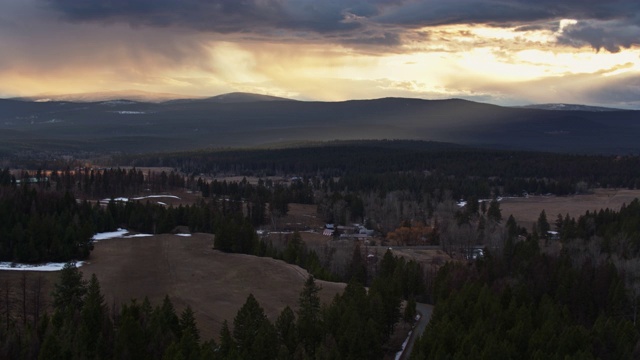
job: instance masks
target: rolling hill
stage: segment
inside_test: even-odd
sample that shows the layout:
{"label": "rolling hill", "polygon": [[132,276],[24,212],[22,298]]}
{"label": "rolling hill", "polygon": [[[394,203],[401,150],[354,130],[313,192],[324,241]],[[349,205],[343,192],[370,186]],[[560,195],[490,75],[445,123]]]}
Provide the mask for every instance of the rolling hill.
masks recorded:
{"label": "rolling hill", "polygon": [[72,153],[83,152],[100,153],[131,152],[136,153],[186,150],[206,148],[269,146],[276,144],[311,141],[370,139],[407,139],[436,141],[491,148],[580,153],[627,154],[640,152],[640,111],[594,111],[576,110],[552,111],[539,109],[503,107],[457,99],[441,100],[426,100],[403,98],[389,98],[335,102],[305,102],[253,94],[234,93],[206,99],[179,100],[157,103],[122,100],[91,102],[0,100],[0,152],[13,153],[23,151]]}

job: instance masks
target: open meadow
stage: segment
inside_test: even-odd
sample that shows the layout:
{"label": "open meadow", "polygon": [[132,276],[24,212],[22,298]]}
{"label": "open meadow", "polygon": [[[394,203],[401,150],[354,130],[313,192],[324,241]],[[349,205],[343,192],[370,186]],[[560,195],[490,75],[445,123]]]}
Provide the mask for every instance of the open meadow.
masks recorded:
{"label": "open meadow", "polygon": [[[208,234],[194,234],[190,238],[170,234],[132,238],[116,238],[97,242],[88,262],[80,268],[86,280],[95,272],[101,285],[108,307],[135,299],[140,302],[147,295],[154,306],[161,304],[165,294],[169,296],[179,313],[188,305],[192,307],[203,339],[217,338],[225,319],[232,325],[234,317],[250,293],[254,295],[272,322],[287,305],[295,310],[299,294],[308,275],[305,270],[278,260],[239,254],[227,254],[212,249],[213,236]],[[57,280],[58,272],[40,272],[0,271],[0,284],[9,283],[13,289],[14,297],[18,298],[20,280],[25,273],[30,284],[39,276],[43,276],[45,283],[41,293],[49,294]],[[323,302],[329,303],[336,294],[342,291],[346,284],[318,281],[322,289],[320,296]]]}
{"label": "open meadow", "polygon": [[592,194],[568,196],[533,196],[517,198],[504,198],[500,203],[503,218],[506,219],[512,214],[518,223],[530,230],[533,224],[538,218],[542,210],[546,211],[547,219],[552,226],[558,214],[562,214],[564,217],[567,213],[572,217],[577,218],[589,211],[596,211],[607,208],[618,211],[623,204],[628,204],[636,198],[640,198],[640,190],[616,189],[595,189]]}
{"label": "open meadow", "polygon": [[[99,280],[108,303],[120,303],[135,298],[141,299],[147,295],[153,304],[160,304],[166,293],[179,311],[188,305],[194,310],[203,338],[217,337],[224,319],[232,323],[236,313],[252,292],[269,317],[273,322],[286,306],[294,308],[305,279],[309,276],[306,271],[296,266],[272,259],[239,254],[226,254],[212,249],[213,237],[208,234],[194,234],[191,238],[166,234],[149,237],[126,239],[112,239],[97,243],[89,263],[81,268],[87,278],[94,272]],[[318,281],[323,288],[321,298],[328,303],[345,285]]]}

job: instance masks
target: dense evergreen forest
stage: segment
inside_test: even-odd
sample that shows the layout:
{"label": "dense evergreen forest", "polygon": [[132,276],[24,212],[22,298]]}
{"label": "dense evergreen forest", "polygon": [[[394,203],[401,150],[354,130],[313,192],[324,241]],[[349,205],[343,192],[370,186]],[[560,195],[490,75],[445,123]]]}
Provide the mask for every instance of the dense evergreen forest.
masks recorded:
{"label": "dense evergreen forest", "polygon": [[[296,309],[286,308],[275,321],[268,319],[257,300],[250,295],[232,323],[226,324],[217,340],[200,339],[191,308],[177,314],[169,298],[155,306],[144,300],[107,308],[96,278],[85,281],[74,267],[66,267],[53,294],[53,313],[21,318],[6,311],[0,320],[1,358],[45,358],[286,359],[376,359],[394,351],[390,338],[400,319],[413,320],[415,301],[435,303],[433,318],[414,349],[413,358],[631,359],[640,357],[640,329],[637,323],[640,281],[640,201],[636,200],[620,208],[591,211],[577,217],[542,212],[533,228],[522,228],[512,216],[502,218],[498,197],[525,193],[567,195],[591,192],[594,187],[640,187],[640,159],[636,157],[566,155],[473,149],[445,144],[405,141],[365,141],[269,150],[227,150],[143,156],[113,160],[125,165],[170,167],[173,171],[156,172],[114,168],[95,169],[69,166],[13,176],[7,169],[0,172],[0,261],[40,262],[77,260],[90,256],[92,234],[123,227],[136,232],[167,233],[182,225],[194,232],[214,233],[216,250],[272,257],[306,268],[317,279],[348,282],[350,286],[329,305],[320,307],[313,277],[308,278]],[[346,225],[357,221],[393,245],[437,245],[449,255],[483,247],[483,258],[457,257],[447,263],[425,265],[387,253],[372,267],[355,244],[345,267],[329,267],[327,252],[306,245],[299,232],[291,232],[279,248],[256,234],[256,228],[277,230],[278,220],[287,215],[290,203],[313,204],[323,222]],[[122,202],[109,199],[185,189],[203,196],[193,205],[164,206],[143,200]],[[216,175],[242,175],[259,179],[231,182],[212,178]],[[457,199],[465,199],[466,207],[456,206]],[[549,230],[558,231],[557,239],[549,237]]]}
{"label": "dense evergreen forest", "polygon": [[401,302],[406,282],[398,278],[399,260],[389,254],[385,258],[385,270],[368,290],[357,281],[350,282],[342,295],[337,295],[330,304],[322,307],[318,295],[320,288],[311,275],[306,281],[299,297],[296,311],[287,306],[273,322],[268,319],[258,301],[250,294],[231,324],[224,323],[218,342],[211,339],[201,339],[192,309],[188,306],[178,315],[170,299],[166,297],[161,305],[153,306],[146,297],[142,302],[134,301],[111,308],[105,303],[98,280],[94,274],[88,282],[74,265],[68,263],[62,271],[52,294],[53,312],[23,322],[0,319],[0,357],[8,359],[277,359],[375,359],[398,350],[389,344],[390,335],[401,318],[412,322],[415,312],[415,301],[401,309]]}
{"label": "dense evergreen forest", "polygon": [[640,334],[638,324],[638,303],[640,292],[640,263],[637,256],[640,231],[640,203],[637,199],[617,212],[607,209],[585,214],[576,219],[558,214],[555,227],[561,234],[562,251],[557,255],[545,253],[540,246],[541,242],[538,234],[551,226],[542,212],[532,234],[523,241],[518,241],[518,235],[523,232],[515,224],[509,225],[507,242],[501,253],[494,253],[472,264],[449,263],[439,271],[433,293],[436,306],[432,319],[412,355],[413,359],[436,358],[544,359],[549,358],[574,359],[634,359],[640,356]]}
{"label": "dense evergreen forest", "polygon": [[[396,140],[392,141],[368,141],[321,143],[314,146],[304,146],[280,149],[230,150],[204,151],[115,158],[114,164],[140,166],[164,166],[195,174],[206,173],[228,173],[259,176],[282,175],[337,177],[345,178],[340,187],[355,190],[366,190],[373,189],[385,191],[425,188],[431,190],[441,188],[452,191],[454,197],[474,195],[488,197],[490,191],[500,187],[503,194],[540,193],[563,195],[575,193],[577,183],[584,182],[587,187],[621,187],[640,188],[640,158],[633,156],[570,155],[564,154],[479,149],[443,143]],[[423,184],[415,184],[415,174],[428,175]],[[404,173],[409,175],[405,180]]]}

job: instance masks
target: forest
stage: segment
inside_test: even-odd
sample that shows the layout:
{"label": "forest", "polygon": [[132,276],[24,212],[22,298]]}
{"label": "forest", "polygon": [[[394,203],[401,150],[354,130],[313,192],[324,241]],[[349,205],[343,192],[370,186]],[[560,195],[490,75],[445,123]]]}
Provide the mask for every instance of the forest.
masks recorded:
{"label": "forest", "polygon": [[337,295],[329,305],[321,306],[318,294],[320,289],[312,275],[308,277],[300,294],[295,311],[287,306],[273,322],[267,318],[261,306],[251,293],[230,324],[225,321],[217,342],[213,339],[201,339],[192,309],[188,306],[178,314],[169,298],[154,306],[146,298],[112,306],[106,304],[95,274],[87,281],[77,267],[70,263],[62,269],[52,295],[53,313],[12,318],[7,311],[0,321],[1,346],[0,357],[16,359],[271,359],[329,359],[333,358],[368,359],[381,358],[386,353],[396,351],[388,343],[396,324],[402,319],[412,322],[415,315],[415,300],[401,308],[401,298],[408,296],[413,297],[415,291],[421,291],[419,278],[408,284],[403,261],[388,253],[384,260],[384,270],[368,289],[355,279],[349,283],[343,294]]}
{"label": "forest", "polygon": [[[268,319],[256,299],[250,295],[232,323],[227,323],[217,339],[201,339],[191,309],[177,313],[168,297],[161,305],[142,299],[123,304],[105,305],[97,279],[86,280],[71,264],[63,271],[52,295],[52,309],[22,316],[5,305],[0,320],[2,358],[43,358],[46,353],[60,358],[269,359],[342,359],[382,358],[396,349],[389,339],[400,321],[413,322],[416,301],[436,305],[428,328],[417,342],[411,358],[493,358],[631,359],[640,357],[640,336],[637,321],[640,287],[640,201],[635,200],[618,209],[599,209],[576,216],[541,213],[533,228],[521,227],[516,219],[501,212],[499,196],[548,193],[558,196],[586,194],[599,187],[638,189],[640,166],[638,157],[570,155],[473,149],[445,144],[404,141],[330,143],[297,148],[262,150],[223,150],[117,158],[122,165],[163,166],[173,170],[146,173],[136,168],[43,167],[35,173],[0,170],[0,261],[22,262],[69,261],[90,257],[93,233],[118,229],[155,234],[171,232],[179,225],[192,231],[216,234],[215,250],[271,257],[308,269],[310,275],[296,308],[286,308],[277,319]],[[393,245],[435,245],[450,255],[482,247],[484,256],[474,260],[459,257],[435,267],[385,253],[374,267],[368,265],[360,247],[356,244],[345,267],[331,266],[325,253],[307,245],[295,230],[278,247],[256,234],[256,229],[270,229],[289,212],[289,203],[314,205],[321,221],[344,225],[359,222]],[[114,201],[117,197],[178,190],[197,192],[202,198],[191,205],[165,206],[147,201]],[[347,289],[328,305],[320,306],[314,279],[347,282]],[[213,177],[220,174],[246,176],[234,182]],[[556,231],[559,237],[551,239],[548,231]]]}

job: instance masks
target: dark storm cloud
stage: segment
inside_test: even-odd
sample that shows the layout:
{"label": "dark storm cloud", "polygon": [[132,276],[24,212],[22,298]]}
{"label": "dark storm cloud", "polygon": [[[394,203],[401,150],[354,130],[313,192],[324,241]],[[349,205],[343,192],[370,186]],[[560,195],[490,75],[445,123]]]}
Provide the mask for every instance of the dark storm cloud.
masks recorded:
{"label": "dark storm cloud", "polygon": [[640,24],[631,24],[621,21],[614,20],[605,22],[593,21],[584,21],[566,28],[559,40],[562,43],[572,45],[579,45],[585,43],[589,44],[598,50],[603,49],[614,53],[619,51],[623,48],[628,48],[634,45],[640,45]]}
{"label": "dark storm cloud", "polygon": [[402,32],[424,26],[451,24],[486,24],[492,26],[526,29],[543,28],[551,30],[557,29],[557,21],[564,18],[579,20],[578,24],[570,26],[560,39],[561,43],[577,46],[588,44],[597,49],[603,48],[611,51],[637,44],[634,35],[640,25],[640,1],[636,0],[415,0],[99,0],[89,1],[67,0],[39,0],[47,3],[69,21],[82,22],[124,23],[132,26],[165,27],[178,27],[216,33],[235,33],[256,34],[264,36],[280,36],[282,31],[295,34],[301,38],[323,35],[329,41],[369,44],[378,43],[385,46],[401,44]]}
{"label": "dark storm cloud", "polygon": [[400,45],[402,43],[400,35],[398,33],[390,32],[378,33],[380,32],[365,31],[356,37],[349,39],[345,39],[341,42],[348,44],[366,45],[383,46],[388,47]]}
{"label": "dark storm cloud", "polygon": [[485,24],[498,27],[514,27],[518,30],[546,29],[553,31],[558,29],[557,25],[550,22],[562,19],[578,19],[578,24],[568,26],[560,37],[561,43],[577,46],[588,44],[597,49],[604,49],[615,52],[625,47],[639,44],[638,35],[640,28],[640,0],[535,0],[425,0],[407,2],[402,6],[392,9],[376,18],[379,23],[421,26],[429,26],[451,24]]}
{"label": "dark storm cloud", "polygon": [[391,9],[379,17],[379,21],[400,24],[422,26],[428,26],[446,24],[455,24],[478,23],[500,25],[507,25],[525,24],[529,22],[564,18],[605,20],[627,18],[633,17],[640,9],[640,3],[636,0],[535,0],[424,0],[420,1],[407,1],[401,6]]}
{"label": "dark storm cloud", "polygon": [[607,104],[610,106],[617,106],[623,108],[640,109],[640,75],[636,73],[633,74],[621,74],[609,76],[603,82],[584,90],[584,103],[594,103]]}
{"label": "dark storm cloud", "polygon": [[357,22],[344,21],[349,14],[359,17],[369,17],[378,13],[375,3],[364,1],[344,1],[278,0],[125,0],[120,1],[100,0],[93,1],[61,0],[44,0],[64,15],[66,19],[73,21],[82,21],[126,22],[134,26],[177,26],[215,32],[258,32],[268,28],[325,32],[354,29],[358,26]]}

